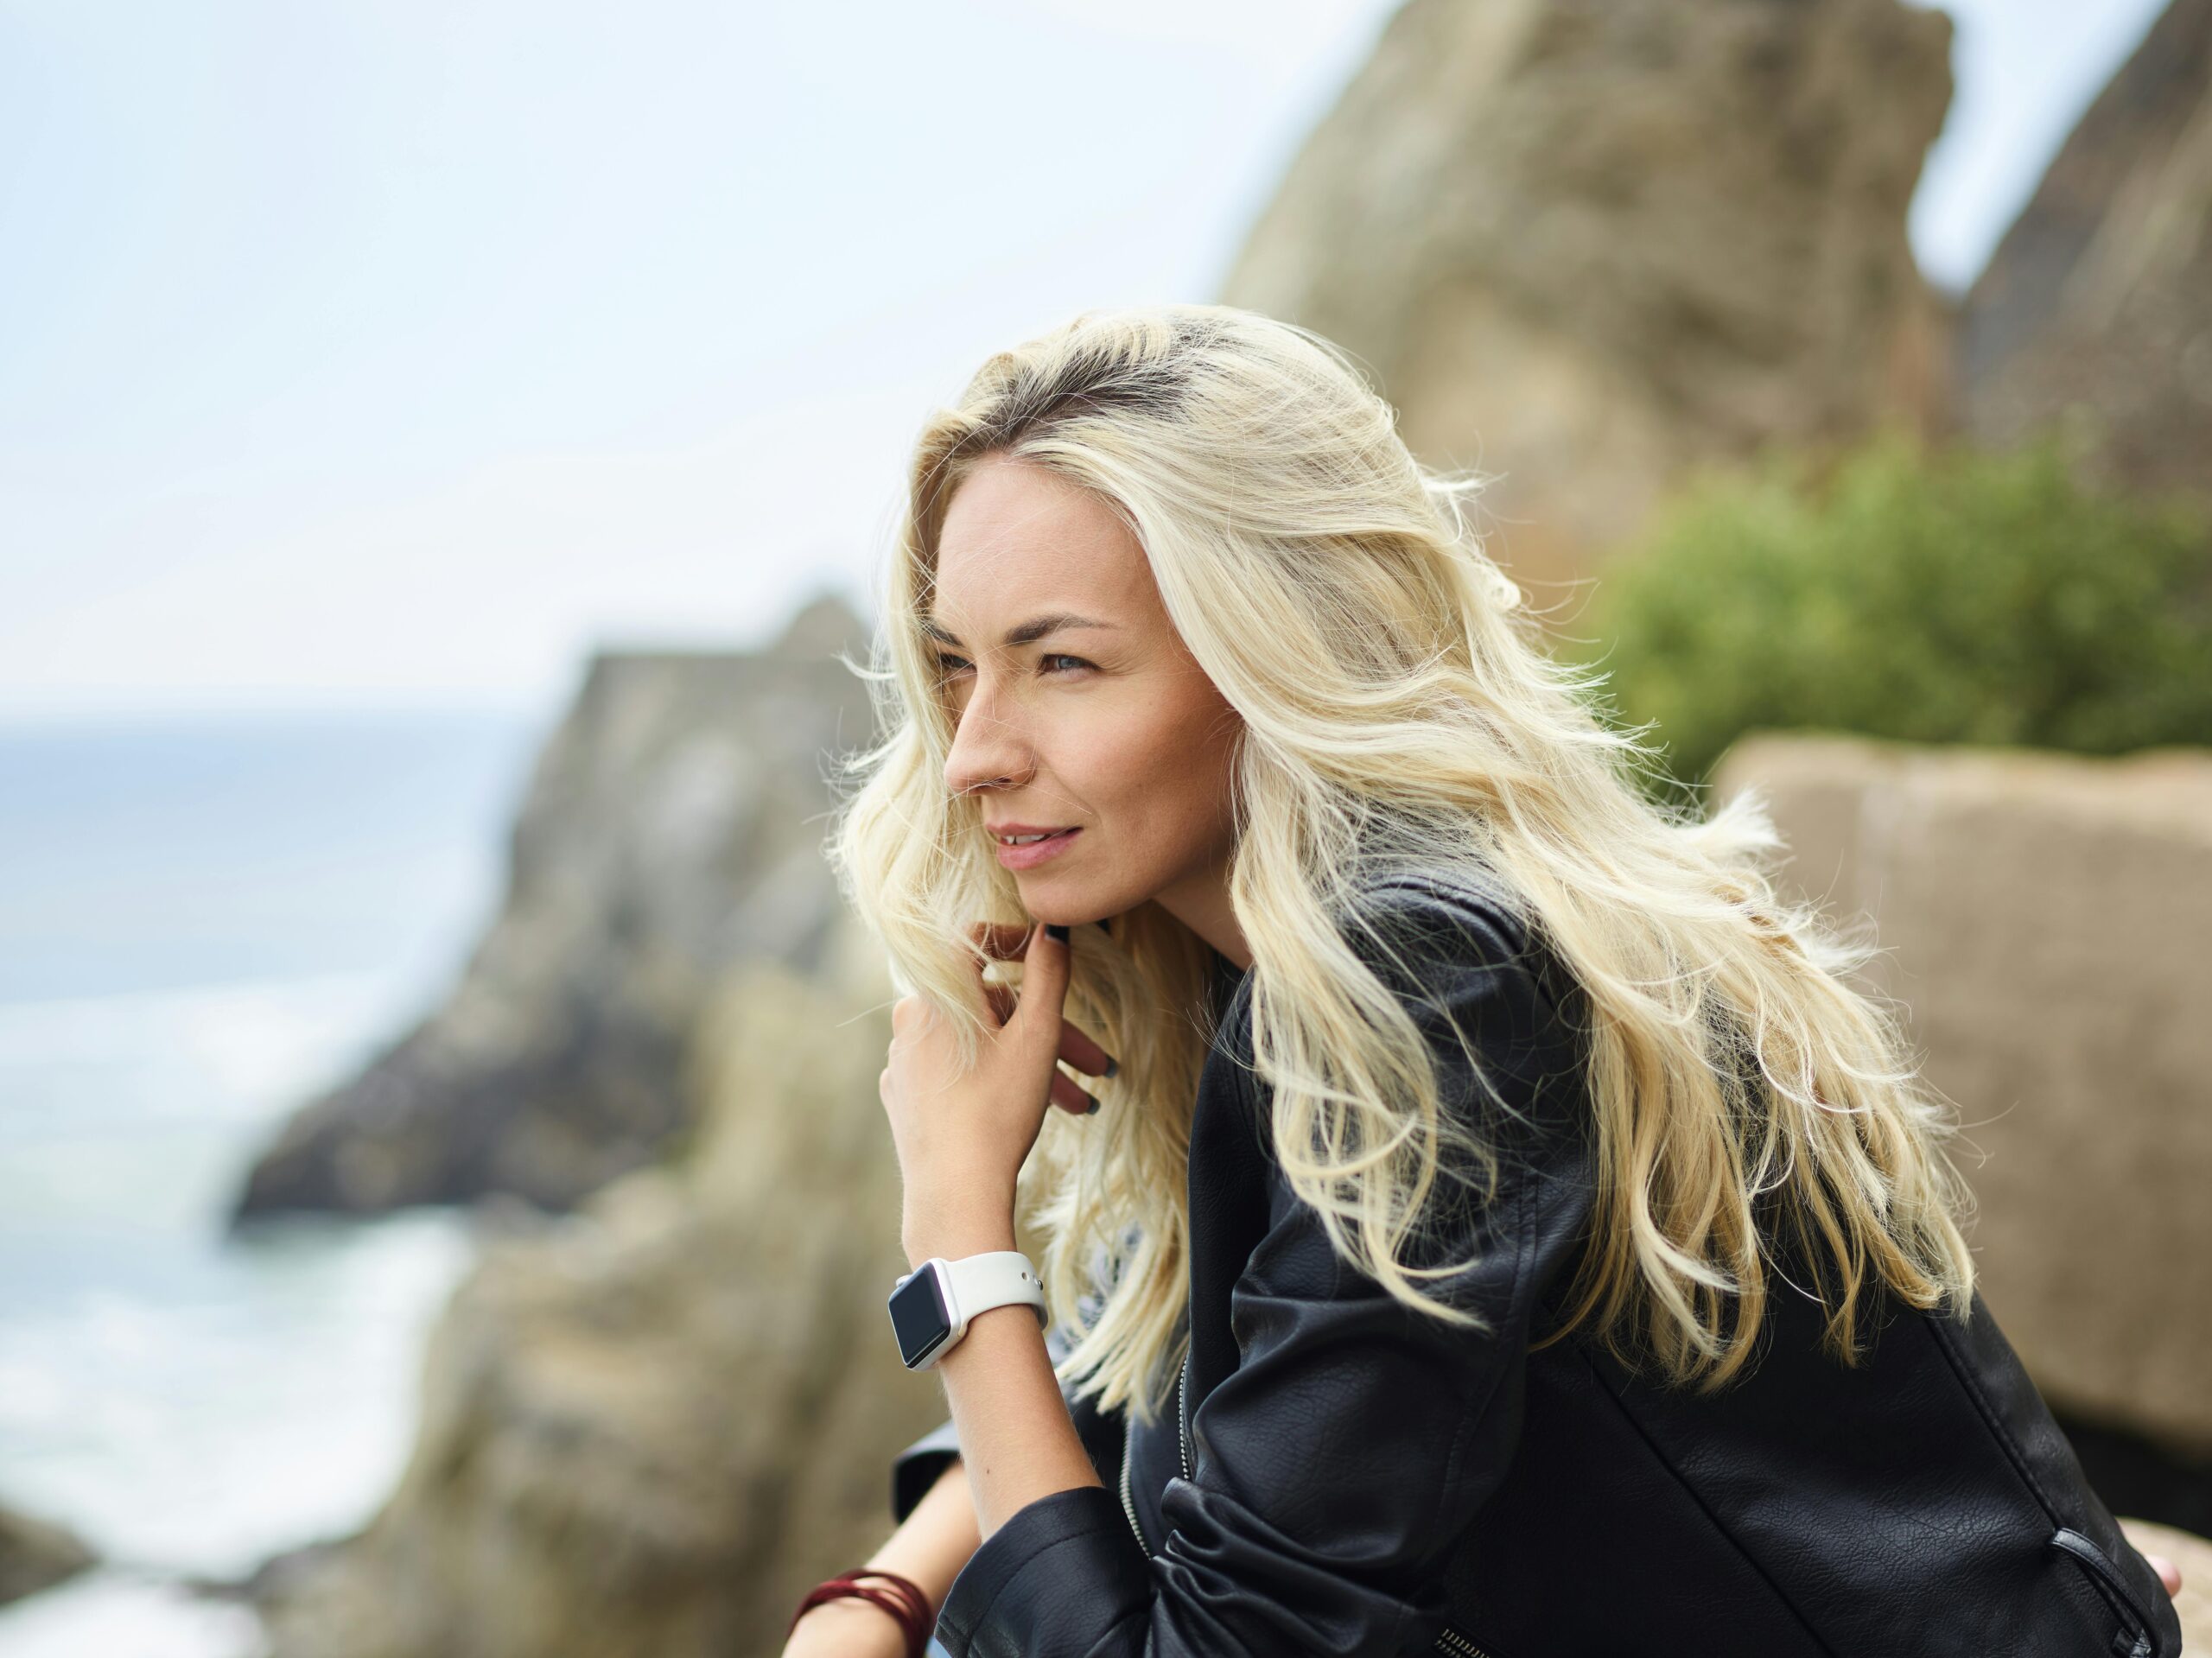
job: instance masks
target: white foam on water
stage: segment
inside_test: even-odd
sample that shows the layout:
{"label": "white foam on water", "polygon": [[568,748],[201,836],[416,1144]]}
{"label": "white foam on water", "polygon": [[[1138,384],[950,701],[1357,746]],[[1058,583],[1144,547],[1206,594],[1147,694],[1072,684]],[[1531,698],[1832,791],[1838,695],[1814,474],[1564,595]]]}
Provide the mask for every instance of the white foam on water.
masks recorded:
{"label": "white foam on water", "polygon": [[170,1582],[114,1570],[96,1569],[0,1610],[0,1658],[265,1658],[270,1648],[258,1619],[248,1605],[198,1597]]}
{"label": "white foam on water", "polygon": [[243,1658],[257,1623],[248,1607],[203,1601],[175,1585],[178,1574],[238,1577],[277,1550],[358,1529],[388,1493],[412,1442],[423,1338],[474,1253],[466,1211],[414,1209],[366,1221],[287,1217],[230,1237],[224,1221],[248,1166],[288,1110],[354,1066],[407,1015],[405,986],[390,975],[352,975],[0,1005],[0,1501],[71,1527],[110,1565],[0,1611],[0,1658],[46,1654]]}

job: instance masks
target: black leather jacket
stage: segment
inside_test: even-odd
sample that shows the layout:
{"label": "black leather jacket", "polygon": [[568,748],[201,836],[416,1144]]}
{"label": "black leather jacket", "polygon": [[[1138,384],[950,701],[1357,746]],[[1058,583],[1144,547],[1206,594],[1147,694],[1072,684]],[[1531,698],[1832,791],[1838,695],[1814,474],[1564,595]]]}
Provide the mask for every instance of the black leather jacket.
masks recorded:
{"label": "black leather jacket", "polygon": [[[966,1563],[940,1611],[936,1636],[954,1658],[1449,1655],[1463,1658],[1586,1658],[1924,1655],[2170,1658],[2182,1651],[2177,1614],[2152,1569],[2124,1539],[1980,1297],[1964,1325],[1885,1299],[1870,1356],[1851,1369],[1821,1356],[1818,1305],[1777,1281],[1762,1360],[1750,1379],[1706,1399],[1628,1374],[1581,1333],[1529,1351],[1559,1317],[1591,1213],[1592,1165],[1573,988],[1503,906],[1482,892],[1402,879],[1391,899],[1419,943],[1409,977],[1362,946],[1431,1039],[1448,1103],[1475,1111],[1511,1164],[1495,1200],[1424,1265],[1484,1252],[1480,1266],[1438,1286],[1491,1321],[1487,1337],[1408,1312],[1336,1258],[1313,1211],[1295,1201],[1274,1166],[1244,1008],[1249,979],[1217,960],[1220,1026],[1204,1072],[1190,1140],[1191,1287],[1188,1357],[1169,1407],[1147,1427],[1071,1400],[1072,1420],[1103,1483],[1048,1494],[1012,1515]],[[902,1521],[958,1449],[949,1422],[899,1455],[893,1474],[893,1516]],[[1520,1120],[1484,1100],[1442,1019],[1455,1022]]]}

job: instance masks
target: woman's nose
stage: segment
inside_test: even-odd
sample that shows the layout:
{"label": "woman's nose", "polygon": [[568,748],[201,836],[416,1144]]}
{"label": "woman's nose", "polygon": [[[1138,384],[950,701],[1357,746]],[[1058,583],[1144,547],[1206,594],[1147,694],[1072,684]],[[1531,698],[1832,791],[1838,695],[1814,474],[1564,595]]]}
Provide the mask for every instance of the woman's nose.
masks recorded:
{"label": "woman's nose", "polygon": [[1028,747],[1019,727],[978,698],[961,712],[946,764],[946,780],[950,791],[957,796],[991,784],[1016,784],[1029,767]]}

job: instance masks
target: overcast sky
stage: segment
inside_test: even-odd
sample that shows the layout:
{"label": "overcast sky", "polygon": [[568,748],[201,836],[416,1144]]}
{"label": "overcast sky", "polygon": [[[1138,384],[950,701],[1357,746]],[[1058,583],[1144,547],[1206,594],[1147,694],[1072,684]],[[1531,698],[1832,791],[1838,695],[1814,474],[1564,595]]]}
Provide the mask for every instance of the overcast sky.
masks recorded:
{"label": "overcast sky", "polygon": [[[987,353],[1092,304],[1209,297],[1294,148],[1364,54],[1394,0],[849,0],[841,6],[422,0],[212,0],[194,6],[0,1],[0,719],[236,708],[463,705],[547,711],[565,697],[593,645],[750,645],[823,584],[869,590],[914,423]],[[1914,245],[1933,280],[1970,282],[2075,118],[2147,28],[2161,0],[1956,0],[1955,101],[1911,214]]]}

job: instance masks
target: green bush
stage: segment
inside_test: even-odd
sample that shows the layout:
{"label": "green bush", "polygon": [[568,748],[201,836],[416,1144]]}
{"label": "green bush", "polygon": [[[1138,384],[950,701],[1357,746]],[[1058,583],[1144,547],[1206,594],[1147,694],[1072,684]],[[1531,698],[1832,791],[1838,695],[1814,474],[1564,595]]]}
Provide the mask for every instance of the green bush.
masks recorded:
{"label": "green bush", "polygon": [[1590,642],[1563,651],[1608,672],[1615,718],[1658,725],[1647,734],[1679,783],[1701,784],[1727,745],[1752,727],[1832,729],[1915,741],[2033,746],[2093,753],[2212,741],[2212,524],[2186,503],[2150,504],[2083,489],[2050,442],[2008,454],[1923,451],[1887,434],[1841,459],[1821,479],[1804,460],[1775,455],[1745,474],[1705,476],[1659,514],[1651,534],[1605,568],[1589,613],[1573,630]]}

